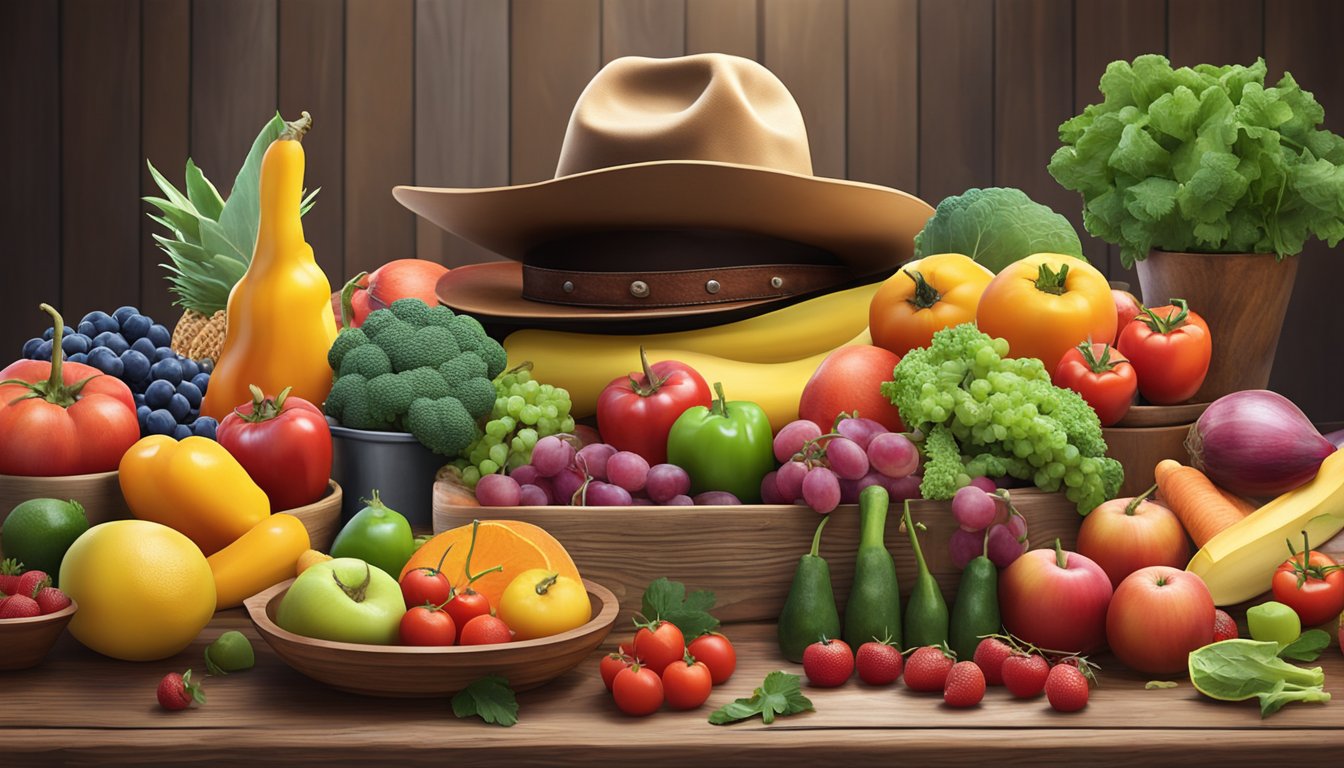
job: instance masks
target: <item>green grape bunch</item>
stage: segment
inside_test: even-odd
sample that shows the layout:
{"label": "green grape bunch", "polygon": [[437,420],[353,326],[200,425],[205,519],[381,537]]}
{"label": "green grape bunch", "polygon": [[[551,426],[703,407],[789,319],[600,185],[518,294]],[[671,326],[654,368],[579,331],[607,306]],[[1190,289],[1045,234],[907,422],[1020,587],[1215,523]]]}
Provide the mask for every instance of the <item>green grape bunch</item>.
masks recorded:
{"label": "green grape bunch", "polygon": [[493,380],[496,398],[481,435],[465,449],[454,463],[461,470],[463,482],[472,489],[483,475],[498,473],[502,468],[509,471],[529,463],[533,448],[539,439],[551,435],[573,432],[575,425],[571,412],[571,397],[566,389],[539,382],[532,377],[531,364],[525,363],[503,372]]}
{"label": "green grape bunch", "polygon": [[937,331],[929,347],[910,351],[895,367],[892,381],[883,383],[881,392],[896,405],[906,426],[924,433],[925,464],[921,492],[928,499],[949,499],[976,476],[1002,477],[1006,475],[1030,481],[1045,491],[1063,490],[1082,515],[1116,495],[1123,480],[1123,466],[1105,455],[1107,448],[1096,413],[1076,392],[1054,386],[1042,363],[1034,358],[1008,358],[1008,342],[988,336],[969,323]]}

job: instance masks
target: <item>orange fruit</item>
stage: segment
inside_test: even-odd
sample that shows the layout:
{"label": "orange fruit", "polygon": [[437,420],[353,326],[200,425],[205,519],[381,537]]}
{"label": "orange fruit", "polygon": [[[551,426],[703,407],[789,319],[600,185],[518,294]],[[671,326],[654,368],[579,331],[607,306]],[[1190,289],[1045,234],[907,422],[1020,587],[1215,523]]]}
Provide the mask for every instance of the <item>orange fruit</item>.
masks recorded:
{"label": "orange fruit", "polygon": [[[474,590],[486,596],[490,601],[492,608],[497,608],[503,592],[516,576],[527,570],[542,568],[580,581],[579,572],[565,548],[552,536],[539,526],[519,521],[491,520],[480,522],[474,549],[471,553],[472,572],[477,573],[500,564],[504,569],[481,577],[472,586]],[[466,585],[465,565],[468,552],[471,548],[472,525],[468,524],[438,534],[414,553],[402,571],[402,575],[415,568],[434,568],[444,556],[442,570],[454,587],[460,589]]]}

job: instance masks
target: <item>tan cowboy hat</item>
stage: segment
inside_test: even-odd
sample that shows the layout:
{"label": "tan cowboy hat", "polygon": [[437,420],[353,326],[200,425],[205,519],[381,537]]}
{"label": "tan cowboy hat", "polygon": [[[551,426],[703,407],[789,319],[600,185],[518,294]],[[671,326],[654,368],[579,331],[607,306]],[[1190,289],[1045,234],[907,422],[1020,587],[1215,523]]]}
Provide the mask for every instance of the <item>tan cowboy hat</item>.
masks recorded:
{"label": "tan cowboy hat", "polygon": [[686,327],[770,309],[847,285],[881,279],[912,256],[914,238],[934,209],[910,194],[876,185],[814,176],[802,114],[788,90],[772,73],[752,60],[721,54],[702,54],[669,59],[630,57],[614,60],[597,73],[577,101],[567,128],[554,179],[509,187],[456,189],[398,186],[392,192],[402,205],[446,230],[513,260],[454,268],[439,281],[437,293],[444,305],[481,317],[539,326],[587,326],[652,319]]}

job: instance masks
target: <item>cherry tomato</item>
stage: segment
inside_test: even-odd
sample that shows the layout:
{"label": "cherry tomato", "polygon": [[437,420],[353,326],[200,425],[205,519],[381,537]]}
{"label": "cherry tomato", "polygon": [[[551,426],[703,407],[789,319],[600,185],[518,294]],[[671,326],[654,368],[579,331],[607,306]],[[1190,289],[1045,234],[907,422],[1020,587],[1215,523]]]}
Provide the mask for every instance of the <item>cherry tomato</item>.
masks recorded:
{"label": "cherry tomato", "polygon": [[512,638],[512,632],[506,623],[496,617],[487,614],[474,617],[463,626],[458,639],[460,645],[484,645],[510,642]]}
{"label": "cherry tomato", "polygon": [[1277,568],[1272,580],[1274,599],[1291,607],[1298,615],[1303,627],[1312,627],[1332,620],[1344,611],[1344,566],[1340,566],[1329,556],[1317,551],[1303,550],[1310,552],[1307,564],[1303,565],[1304,552],[1293,551],[1292,556]]}
{"label": "cherry tomato", "polygon": [[611,690],[615,676],[620,671],[628,667],[634,662],[633,658],[622,650],[611,653],[603,657],[600,663],[600,674],[607,689]]}
{"label": "cherry tomato", "polygon": [[680,629],[668,621],[659,621],[653,629],[642,627],[637,631],[634,640],[635,656],[656,675],[661,675],[662,671],[671,663],[682,658],[685,650],[684,637]]}
{"label": "cherry tomato", "polygon": [[626,714],[636,716],[645,716],[657,711],[663,702],[664,694],[662,682],[658,674],[636,662],[629,667],[618,671],[613,681],[612,692],[617,707]]}
{"label": "cherry tomato", "polygon": [[681,660],[668,665],[663,672],[661,678],[667,702],[672,709],[687,710],[698,708],[708,699],[713,683],[711,673],[706,665],[687,656]]}
{"label": "cherry tomato", "polygon": [[456,593],[446,605],[446,609],[458,626],[464,628],[469,621],[476,617],[490,614],[491,606],[488,598],[468,587],[466,590]]}
{"label": "cherry tomato", "polygon": [[699,636],[689,644],[688,649],[691,656],[705,664],[711,674],[713,685],[719,685],[730,679],[735,670],[736,662],[736,655],[734,647],[726,637],[716,632]]}
{"label": "cherry tomato", "polygon": [[1064,354],[1052,378],[1055,386],[1071,389],[1081,395],[1097,414],[1102,426],[1110,426],[1120,421],[1129,410],[1137,390],[1138,384],[1134,369],[1127,359],[1108,344],[1084,342]]}
{"label": "cherry tomato", "polygon": [[672,425],[685,410],[695,405],[710,406],[713,400],[706,380],[689,365],[675,361],[662,361],[650,365],[641,348],[642,373],[632,372],[628,375],[612,380],[600,393],[596,407],[597,429],[609,445],[641,455],[651,466],[667,462],[667,441]]}
{"label": "cherry tomato", "polygon": [[447,549],[435,568],[419,567],[408,571],[402,575],[399,583],[407,609],[425,605],[444,606],[453,596],[453,590],[447,576],[442,573],[441,569],[447,554]]}
{"label": "cherry tomato", "polygon": [[434,606],[419,605],[409,609],[402,617],[399,627],[399,635],[402,644],[416,646],[452,646],[456,637],[456,626],[449,613]]}
{"label": "cherry tomato", "polygon": [[1190,311],[1184,299],[1173,299],[1170,306],[1146,309],[1121,332],[1117,344],[1120,351],[1131,363],[1137,375],[1139,391],[1148,402],[1158,405],[1169,405],[1184,402],[1194,396],[1203,383],[1209,367],[1212,351],[1210,332],[1206,323],[1199,315]]}
{"label": "cherry tomato", "polygon": [[1128,291],[1112,288],[1111,293],[1115,303],[1117,318],[1116,334],[1110,341],[1111,345],[1117,343],[1119,335],[1128,324],[1141,312],[1142,306],[1135,296]]}

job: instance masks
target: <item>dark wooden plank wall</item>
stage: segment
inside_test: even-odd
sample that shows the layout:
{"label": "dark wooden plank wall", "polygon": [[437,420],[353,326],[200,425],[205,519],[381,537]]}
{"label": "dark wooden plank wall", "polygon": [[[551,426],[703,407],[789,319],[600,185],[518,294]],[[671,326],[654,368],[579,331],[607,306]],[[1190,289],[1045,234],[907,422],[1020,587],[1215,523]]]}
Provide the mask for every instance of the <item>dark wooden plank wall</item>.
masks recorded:
{"label": "dark wooden plank wall", "polygon": [[[1113,248],[1082,233],[1079,198],[1057,187],[1046,171],[1059,123],[1098,98],[1096,84],[1108,61],[1164,51],[1177,65],[1268,58],[1273,79],[1289,68],[1327,107],[1330,128],[1344,131],[1344,87],[1333,54],[1344,32],[1344,5],[1330,0],[33,0],[0,4],[0,102],[15,119],[0,121],[7,182],[0,189],[1,254],[16,297],[0,303],[0,350],[14,350],[42,324],[34,305],[49,299],[75,319],[90,310],[134,302],[170,323],[175,320],[140,196],[156,191],[143,165],[147,156],[176,184],[188,154],[226,191],[251,139],[272,110],[313,112],[316,126],[306,139],[309,185],[324,190],[304,229],[333,285],[393,258],[419,257],[456,265],[492,256],[420,221],[397,205],[388,192],[397,183],[477,187],[529,182],[551,177],[573,101],[600,65],[617,57],[723,51],[762,60],[790,87],[806,116],[817,173],[891,185],[934,201],[972,186],[1014,185],[1069,216],[1084,236],[1085,251],[1114,279],[1135,281]],[[1322,340],[1344,335],[1344,322],[1329,304],[1344,275],[1340,256],[1313,242],[1304,257],[1273,383],[1320,420],[1344,420],[1344,407],[1321,382],[1344,373],[1344,361],[1320,352]]]}

